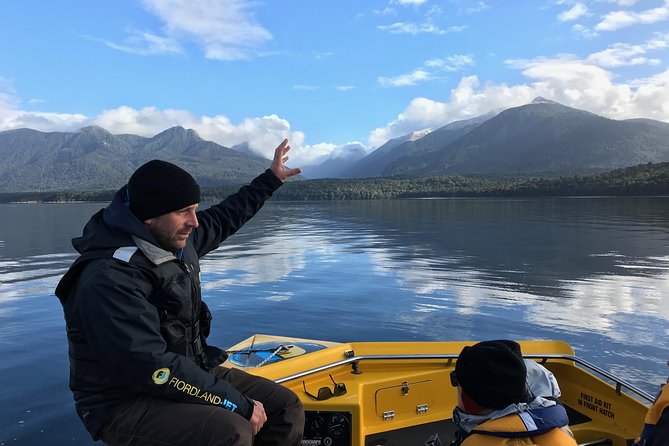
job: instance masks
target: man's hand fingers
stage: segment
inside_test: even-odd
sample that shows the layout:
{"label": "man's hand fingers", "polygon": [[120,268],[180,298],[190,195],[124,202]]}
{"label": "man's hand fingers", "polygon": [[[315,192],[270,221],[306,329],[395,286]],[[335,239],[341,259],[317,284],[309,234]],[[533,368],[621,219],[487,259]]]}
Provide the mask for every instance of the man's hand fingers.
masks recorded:
{"label": "man's hand fingers", "polygon": [[290,150],[290,146],[288,144],[288,139],[284,139],[280,145],[276,148],[273,160],[270,166],[270,170],[274,173],[277,178],[283,182],[289,177],[302,173],[301,169],[297,168],[289,169],[285,167],[285,164],[289,158],[286,154]]}
{"label": "man's hand fingers", "polygon": [[282,141],[282,142],[275,150],[274,159],[278,161],[279,160],[280,160],[283,155],[286,151],[290,149],[290,147],[288,144],[288,140],[287,138]]}
{"label": "man's hand fingers", "polygon": [[264,407],[260,402],[254,400],[254,408],[252,416],[250,421],[253,427],[254,435],[258,433],[267,420],[267,416],[265,412]]}
{"label": "man's hand fingers", "polygon": [[302,172],[300,168],[294,168],[290,169],[287,169],[286,172],[287,177],[293,176],[301,173]]}

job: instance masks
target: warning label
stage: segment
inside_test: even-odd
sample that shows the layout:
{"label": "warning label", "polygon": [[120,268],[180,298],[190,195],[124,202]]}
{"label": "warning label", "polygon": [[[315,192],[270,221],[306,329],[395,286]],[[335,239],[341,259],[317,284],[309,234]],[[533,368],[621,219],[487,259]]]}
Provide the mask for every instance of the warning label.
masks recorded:
{"label": "warning label", "polygon": [[612,406],[610,402],[605,401],[583,392],[581,392],[577,402],[579,406],[584,408],[598,413],[611,419],[615,419],[615,414],[612,410]]}

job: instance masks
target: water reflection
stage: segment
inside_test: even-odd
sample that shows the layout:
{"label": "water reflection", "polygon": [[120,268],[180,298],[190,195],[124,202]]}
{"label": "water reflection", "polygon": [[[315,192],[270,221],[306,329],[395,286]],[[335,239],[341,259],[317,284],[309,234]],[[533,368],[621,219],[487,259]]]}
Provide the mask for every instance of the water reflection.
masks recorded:
{"label": "water reflection", "polygon": [[[249,299],[267,299],[262,292],[235,289],[242,283],[246,286],[272,283],[291,291],[288,297],[300,311],[286,317],[312,320],[310,327],[300,323],[289,326],[298,335],[315,336],[313,331],[342,340],[479,339],[493,337],[565,339],[591,359],[601,359],[600,364],[622,370],[640,385],[651,375],[660,380],[669,351],[663,344],[669,329],[669,228],[667,199],[577,200],[450,200],[355,203],[296,204],[271,207],[256,227],[215,254],[206,267],[211,275],[220,279],[207,288],[211,299],[227,311],[218,315],[229,321],[228,310],[252,320],[255,311],[281,312],[277,305],[243,310]],[[638,355],[635,368],[656,371],[635,375],[620,364],[628,364]],[[274,324],[257,323],[257,327],[276,332]],[[245,302],[234,302],[241,292]]]}
{"label": "water reflection", "polygon": [[[490,203],[473,202],[480,211],[462,223],[462,210],[451,210],[457,218],[426,226],[425,222],[444,212],[452,203],[436,202],[445,206],[426,214],[421,202],[388,202],[372,213],[375,203],[295,207],[295,212],[280,210],[288,215],[309,211],[311,218],[301,220],[301,224],[284,225],[282,220],[293,221],[283,214],[273,213],[251,230],[252,237],[240,236],[209,256],[204,264],[209,276],[206,287],[212,290],[235,282],[249,284],[284,280],[299,271],[328,263],[340,264],[345,273],[349,272],[346,263],[363,259],[374,276],[382,276],[418,296],[446,295],[457,301],[468,300],[465,312],[495,300],[498,305],[545,305],[548,313],[559,313],[564,309],[576,311],[587,309],[601,315],[623,312],[633,312],[669,318],[663,301],[668,286],[669,256],[655,255],[668,252],[666,227],[656,228],[643,221],[643,237],[633,235],[619,236],[636,227],[618,215],[593,218],[588,214],[566,219],[554,214],[559,208],[546,215],[531,214],[530,223],[522,219],[523,213],[511,207],[516,218],[510,220],[504,213],[491,211]],[[471,202],[455,202],[465,206],[464,215],[470,211]],[[666,225],[668,221],[654,217],[648,220]],[[532,237],[531,233],[542,234],[542,243]],[[602,232],[601,227],[610,225],[613,220],[618,224]],[[584,326],[577,316],[572,325]],[[518,202],[503,203],[503,210]],[[388,214],[387,207],[401,207]],[[555,318],[556,324],[567,319]],[[591,220],[594,230],[587,230]],[[280,230],[273,227],[277,219]],[[607,323],[592,328],[605,328]]]}

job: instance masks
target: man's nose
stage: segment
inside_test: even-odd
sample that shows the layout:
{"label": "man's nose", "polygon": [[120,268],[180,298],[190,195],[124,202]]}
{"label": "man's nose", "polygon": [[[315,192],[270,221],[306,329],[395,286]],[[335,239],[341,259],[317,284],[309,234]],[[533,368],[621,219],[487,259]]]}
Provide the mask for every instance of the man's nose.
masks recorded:
{"label": "man's nose", "polygon": [[188,218],[186,222],[187,225],[193,228],[197,228],[199,225],[197,217],[195,210],[193,210],[188,214]]}

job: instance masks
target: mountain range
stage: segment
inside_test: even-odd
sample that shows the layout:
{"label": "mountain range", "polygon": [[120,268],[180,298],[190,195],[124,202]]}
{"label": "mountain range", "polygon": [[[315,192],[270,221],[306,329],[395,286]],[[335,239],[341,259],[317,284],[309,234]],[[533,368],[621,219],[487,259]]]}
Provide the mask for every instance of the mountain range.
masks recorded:
{"label": "mountain range", "polygon": [[42,132],[30,129],[19,129],[0,132],[0,192],[88,190],[110,190],[122,186],[136,168],[145,162],[155,158],[161,159],[175,163],[192,173],[201,185],[208,186],[246,182],[265,170],[269,164],[267,160],[257,155],[235,151],[199,137],[195,131],[176,126],[149,138],[133,135],[114,135],[97,126],[88,126],[77,132]]}
{"label": "mountain range", "polygon": [[[669,161],[669,123],[647,119],[613,120],[538,97],[528,104],[448,124],[435,130],[427,129],[390,140],[369,154],[361,144],[349,144],[320,165],[303,167],[305,178],[353,178],[402,176],[409,177],[475,174],[553,176],[583,174],[642,164]],[[89,126],[75,132],[42,132],[26,128],[0,132],[0,192],[95,190],[111,190],[123,185],[136,167],[151,159],[158,158],[178,164],[192,173],[203,186],[217,186],[244,183],[267,168],[268,160],[256,154],[246,142],[229,148],[201,138],[195,131],[175,126],[150,138],[127,134],[114,135],[99,127]]]}
{"label": "mountain range", "polygon": [[349,167],[347,171],[340,171],[340,176],[348,178],[360,178],[393,175],[393,171],[388,171],[388,167],[402,159],[418,157],[422,154],[434,151],[438,151],[440,147],[445,147],[462,136],[472,131],[482,123],[496,115],[495,111],[469,120],[456,121],[434,130],[427,129],[392,139],[387,142],[353,165]]}
{"label": "mountain range", "polygon": [[[456,174],[535,175],[553,176],[588,173],[653,162],[669,162],[669,123],[645,119],[613,120],[584,111],[572,108],[538,97],[530,104],[505,110],[475,126],[465,129],[466,133],[452,140],[425,137],[415,141],[413,151],[388,164],[381,175],[427,176]],[[403,150],[401,145],[394,150]]]}

